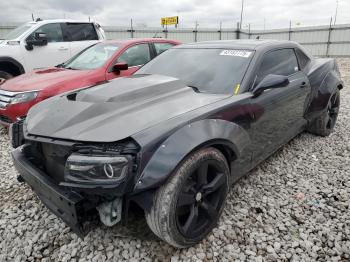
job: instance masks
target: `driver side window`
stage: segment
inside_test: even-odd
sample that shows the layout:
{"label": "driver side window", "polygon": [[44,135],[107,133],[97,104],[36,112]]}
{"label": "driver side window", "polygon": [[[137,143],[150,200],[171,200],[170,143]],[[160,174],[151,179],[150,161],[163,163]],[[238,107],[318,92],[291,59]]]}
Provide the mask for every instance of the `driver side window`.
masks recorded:
{"label": "driver side window", "polygon": [[148,44],[139,44],[129,48],[119,57],[118,62],[125,62],[127,63],[129,67],[143,65],[150,61],[151,59],[150,53],[149,46]]}
{"label": "driver side window", "polygon": [[264,55],[263,59],[257,74],[256,80],[254,86],[255,86],[266,76],[270,74],[289,76],[300,70],[299,68],[296,56],[294,50],[290,48],[286,49],[282,49],[271,51]]}
{"label": "driver side window", "polygon": [[59,23],[55,23],[51,24],[47,24],[42,26],[29,35],[27,39],[31,40],[35,40],[35,33],[45,33],[48,42],[63,42],[63,36],[61,27]]}

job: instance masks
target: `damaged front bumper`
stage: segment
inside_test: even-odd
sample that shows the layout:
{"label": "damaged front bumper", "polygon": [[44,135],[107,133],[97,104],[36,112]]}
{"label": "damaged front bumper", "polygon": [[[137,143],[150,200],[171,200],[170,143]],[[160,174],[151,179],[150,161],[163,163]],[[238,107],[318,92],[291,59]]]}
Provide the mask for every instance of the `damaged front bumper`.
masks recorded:
{"label": "damaged front bumper", "polygon": [[[122,214],[122,197],[114,197],[109,201],[96,201],[93,203],[86,197],[86,193],[74,191],[75,188],[58,185],[57,182],[31,163],[27,158],[24,152],[28,145],[23,145],[12,151],[12,157],[16,168],[20,175],[20,179],[28,184],[38,196],[45,206],[61,219],[78,235],[82,237],[88,233],[84,228],[83,224],[86,218],[86,210],[95,208],[99,211],[99,215],[102,222],[108,226],[113,226],[121,220]],[[88,187],[84,190],[89,190],[93,197],[95,191]],[[107,188],[102,191],[106,192]]]}
{"label": "damaged front bumper", "polygon": [[67,189],[58,186],[45,174],[30,163],[25,157],[22,151],[22,146],[12,151],[12,155],[14,162],[14,164],[20,175],[27,184],[33,189],[44,204],[49,209],[56,215],[62,219],[65,223],[71,227],[74,232],[80,236],[84,235],[81,226],[79,214],[79,207],[81,206],[84,199],[81,195]]}

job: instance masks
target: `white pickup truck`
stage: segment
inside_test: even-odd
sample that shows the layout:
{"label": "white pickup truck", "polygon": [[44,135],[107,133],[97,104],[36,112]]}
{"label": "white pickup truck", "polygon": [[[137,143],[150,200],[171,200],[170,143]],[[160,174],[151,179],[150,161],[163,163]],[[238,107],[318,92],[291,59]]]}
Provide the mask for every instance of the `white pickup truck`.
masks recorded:
{"label": "white pickup truck", "polygon": [[10,78],[38,68],[54,66],[66,61],[70,58],[89,46],[100,41],[105,40],[105,34],[102,28],[97,23],[91,22],[86,22],[63,19],[59,20],[42,20],[30,22],[20,26],[7,34],[4,40],[0,40],[0,84]]}

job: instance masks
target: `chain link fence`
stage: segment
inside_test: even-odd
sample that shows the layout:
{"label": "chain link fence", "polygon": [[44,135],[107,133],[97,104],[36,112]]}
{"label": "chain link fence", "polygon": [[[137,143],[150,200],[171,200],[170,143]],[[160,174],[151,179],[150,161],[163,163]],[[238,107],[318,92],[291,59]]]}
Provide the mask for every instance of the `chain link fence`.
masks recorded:
{"label": "chain link fence", "polygon": [[[103,27],[106,33],[107,39],[147,38],[150,37],[166,38],[178,40],[185,43],[190,42],[218,40],[247,39],[253,39],[257,38],[264,39],[292,40],[300,43],[312,54],[316,56],[324,56],[341,57],[350,56],[350,24],[338,25],[303,27],[267,30],[240,30],[238,28],[226,29],[200,28],[196,29],[188,28],[156,28],[146,27],[142,28],[134,27],[128,27],[106,26]],[[4,37],[7,33],[17,26],[9,24],[0,25],[0,39]]]}

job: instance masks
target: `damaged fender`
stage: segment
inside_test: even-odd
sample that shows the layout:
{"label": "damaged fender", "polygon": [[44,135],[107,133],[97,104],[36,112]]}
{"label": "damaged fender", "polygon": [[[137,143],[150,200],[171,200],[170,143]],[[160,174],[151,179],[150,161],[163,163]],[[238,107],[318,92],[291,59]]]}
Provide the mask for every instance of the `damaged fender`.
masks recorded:
{"label": "damaged fender", "polygon": [[165,140],[153,155],[143,170],[135,186],[135,191],[139,192],[148,189],[157,187],[165,181],[184,158],[193,151],[205,146],[214,145],[227,145],[238,159],[243,149],[250,143],[250,139],[247,133],[243,128],[236,124],[228,121],[217,119],[206,119],[204,120],[200,120],[182,127]]}

